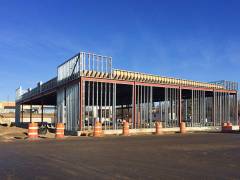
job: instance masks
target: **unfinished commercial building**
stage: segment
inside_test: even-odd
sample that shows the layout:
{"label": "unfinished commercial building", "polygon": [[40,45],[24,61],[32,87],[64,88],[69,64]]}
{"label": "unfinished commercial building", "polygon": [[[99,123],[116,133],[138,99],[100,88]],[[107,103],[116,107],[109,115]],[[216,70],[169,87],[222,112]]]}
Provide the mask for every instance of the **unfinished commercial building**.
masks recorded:
{"label": "unfinished commercial building", "polygon": [[161,121],[164,129],[177,129],[181,122],[186,122],[187,128],[213,128],[220,127],[223,122],[229,121],[234,125],[238,125],[238,116],[237,111],[238,107],[237,100],[237,95],[238,85],[236,82],[222,81],[207,83],[148,74],[115,69],[112,66],[112,58],[91,53],[80,52],[76,55],[57,67],[58,73],[56,77],[45,83],[38,83],[37,87],[23,92],[21,89],[17,89],[16,123],[21,125],[21,109],[23,105],[51,105],[56,106],[56,123],[61,122],[65,124],[66,131],[75,132],[92,131],[95,121],[101,121],[104,133],[116,132],[121,128],[123,120],[129,121],[130,129],[137,131],[153,129],[156,121]]}

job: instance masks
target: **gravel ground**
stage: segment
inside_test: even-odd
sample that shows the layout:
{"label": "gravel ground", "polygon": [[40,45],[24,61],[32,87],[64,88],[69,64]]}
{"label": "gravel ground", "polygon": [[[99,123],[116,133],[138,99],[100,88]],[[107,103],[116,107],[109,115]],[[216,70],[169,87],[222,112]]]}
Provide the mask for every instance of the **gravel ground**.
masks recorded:
{"label": "gravel ground", "polygon": [[22,140],[16,140],[13,142],[0,143],[0,165],[1,179],[98,179],[194,179],[240,179],[240,134],[204,133],[194,133],[185,135],[177,134],[158,136],[151,135],[143,136],[135,136],[125,137],[119,136],[98,138],[88,137],[69,137],[63,140],[45,139],[36,141]]}

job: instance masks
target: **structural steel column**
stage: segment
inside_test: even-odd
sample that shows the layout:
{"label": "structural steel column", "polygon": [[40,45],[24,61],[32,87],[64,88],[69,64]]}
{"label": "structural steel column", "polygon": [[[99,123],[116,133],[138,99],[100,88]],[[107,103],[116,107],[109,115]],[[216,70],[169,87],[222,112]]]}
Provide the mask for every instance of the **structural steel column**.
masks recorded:
{"label": "structural steel column", "polygon": [[137,121],[136,116],[136,83],[134,80],[134,83],[132,87],[133,87],[133,93],[132,91],[133,97],[133,114],[134,128],[136,128],[136,119]]}
{"label": "structural steel column", "polygon": [[79,124],[80,132],[82,130],[82,126],[83,114],[83,81],[81,76],[80,80],[79,95],[80,99],[79,108]]}
{"label": "structural steel column", "polygon": [[[124,115],[124,111],[123,111],[123,104],[121,105],[122,122],[124,120],[124,116],[123,115]],[[122,102],[123,103],[123,102]]]}
{"label": "structural steel column", "polygon": [[192,93],[191,96],[191,125],[193,128],[194,124],[193,122],[194,118],[194,92],[192,89],[191,92]]}
{"label": "structural steel column", "polygon": [[30,122],[32,122],[32,103],[30,106]]}
{"label": "structural steel column", "polygon": [[44,104],[43,106],[43,101],[41,101],[41,121],[43,124],[43,110]]}
{"label": "structural steel column", "polygon": [[214,126],[216,125],[215,120],[215,90],[213,90],[213,97],[212,110],[212,115],[213,121],[212,119],[213,123],[213,127]]}
{"label": "structural steel column", "polygon": [[239,125],[238,118],[238,95],[237,91],[235,95],[236,99],[236,110],[235,108],[236,114],[236,125]]}
{"label": "structural steel column", "polygon": [[24,120],[24,115],[23,117],[24,113],[23,115],[24,104],[22,104],[21,107],[21,111],[22,123]]}
{"label": "structural steel column", "polygon": [[179,128],[180,126],[180,125],[182,121],[182,90],[180,86],[179,89]]}

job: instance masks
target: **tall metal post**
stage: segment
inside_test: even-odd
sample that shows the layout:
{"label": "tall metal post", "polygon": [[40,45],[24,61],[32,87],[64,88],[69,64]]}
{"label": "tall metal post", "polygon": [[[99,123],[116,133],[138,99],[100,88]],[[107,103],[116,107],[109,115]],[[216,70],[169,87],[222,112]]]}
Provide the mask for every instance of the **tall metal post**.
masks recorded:
{"label": "tall metal post", "polygon": [[133,92],[132,90],[133,98],[133,115],[132,120],[134,121],[133,125],[134,123],[134,128],[136,128],[136,120],[137,122],[136,113],[136,83],[134,80],[133,89],[132,87]]}
{"label": "tall metal post", "polygon": [[[121,105],[122,122],[124,120],[124,111],[123,111],[123,104]],[[123,102],[122,102],[123,103]]]}
{"label": "tall metal post", "polygon": [[30,106],[30,121],[32,124],[32,103]]}
{"label": "tall metal post", "polygon": [[79,108],[79,126],[80,132],[82,130],[82,126],[83,114],[83,82],[82,77],[80,77],[80,81],[79,94],[80,99]]}
{"label": "tall metal post", "polygon": [[149,117],[150,115],[149,119],[150,117],[150,127],[153,127],[152,120],[152,116],[153,110],[152,112],[153,102],[153,88],[151,85],[150,90],[150,111],[149,109],[150,113]]}
{"label": "tall metal post", "polygon": [[24,104],[22,104],[21,107],[21,119],[23,123],[24,121],[24,113],[23,115],[24,111]]}
{"label": "tall metal post", "polygon": [[41,102],[41,121],[43,124],[43,110],[44,106],[43,103],[43,99]]}
{"label": "tall metal post", "polygon": [[238,121],[238,95],[237,91],[235,95],[236,99],[235,97],[236,103],[236,110],[235,108],[236,114],[236,125],[240,125]]}
{"label": "tall metal post", "polygon": [[182,90],[180,85],[179,90],[179,127],[182,121]]}
{"label": "tall metal post", "polygon": [[193,121],[195,117],[194,116],[194,92],[195,91],[191,90],[192,94],[191,95],[192,100],[191,98],[191,125],[193,128],[194,122]]}
{"label": "tall metal post", "polygon": [[116,83],[114,83],[113,86],[113,119],[115,123],[115,125],[114,129],[118,129],[118,124],[116,116]]}
{"label": "tall metal post", "polygon": [[[103,104],[102,95],[103,94],[102,89],[102,84],[104,83],[100,82],[100,120],[102,123],[102,108]],[[105,130],[106,128],[106,122],[105,124]]]}
{"label": "tall metal post", "polygon": [[[90,107],[90,83],[91,83],[89,80],[88,85],[88,89],[87,87],[88,91],[88,96],[87,94],[88,98],[87,96],[88,100],[87,98],[88,104],[87,103],[88,108],[88,112],[87,117],[88,115],[87,120],[88,118],[87,125],[88,130],[89,128],[90,114],[90,109],[89,111]],[[89,65],[89,67],[90,67],[90,66]]]}

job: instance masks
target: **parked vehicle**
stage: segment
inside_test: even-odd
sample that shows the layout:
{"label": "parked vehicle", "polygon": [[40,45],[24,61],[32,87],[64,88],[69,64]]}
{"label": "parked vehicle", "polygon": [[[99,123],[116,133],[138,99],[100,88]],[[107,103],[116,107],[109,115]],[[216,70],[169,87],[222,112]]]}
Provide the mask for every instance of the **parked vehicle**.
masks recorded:
{"label": "parked vehicle", "polygon": [[38,134],[44,135],[47,134],[48,130],[48,123],[44,122],[42,123],[40,123],[38,130]]}

